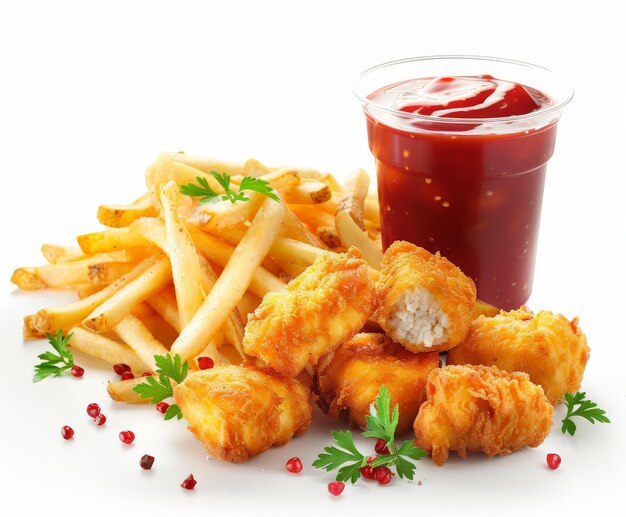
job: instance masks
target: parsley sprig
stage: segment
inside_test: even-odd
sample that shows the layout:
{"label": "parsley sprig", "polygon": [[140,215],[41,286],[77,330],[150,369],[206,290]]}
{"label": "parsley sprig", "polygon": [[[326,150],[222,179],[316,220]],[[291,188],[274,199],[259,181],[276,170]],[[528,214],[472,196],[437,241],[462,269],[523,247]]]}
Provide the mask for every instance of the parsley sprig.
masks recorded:
{"label": "parsley sprig", "polygon": [[[381,387],[379,393],[373,405],[370,415],[366,417],[366,428],[362,436],[385,440],[390,453],[379,456],[369,465],[373,468],[383,466],[394,467],[401,478],[413,479],[416,466],[411,460],[418,461],[427,454],[421,448],[415,447],[412,440],[407,440],[398,448],[395,443],[395,432],[399,419],[399,409],[397,403],[394,407],[393,412],[390,411],[390,395],[385,385]],[[354,443],[351,431],[332,431],[331,434],[335,445],[326,447],[312,465],[317,468],[321,468],[329,472],[339,468],[336,478],[337,481],[350,481],[354,484],[361,475],[360,469],[367,465],[368,456],[359,452]]]}
{"label": "parsley sprig", "polygon": [[35,367],[35,373],[33,377],[33,382],[38,382],[51,375],[58,376],[71,369],[74,365],[72,353],[66,348],[72,336],[72,332],[63,338],[63,329],[58,329],[56,336],[47,332],[46,336],[50,344],[58,354],[48,351],[37,356],[43,361]]}
{"label": "parsley sprig", "polygon": [[246,176],[241,181],[238,192],[236,192],[230,188],[231,176],[226,173],[221,173],[212,170],[210,173],[217,181],[224,190],[225,194],[217,194],[209,185],[207,179],[199,176],[196,177],[197,184],[191,183],[180,186],[180,193],[193,197],[200,197],[199,204],[214,203],[220,201],[225,201],[230,200],[233,204],[239,201],[247,201],[250,199],[242,192],[247,191],[254,191],[264,195],[278,202],[281,200],[269,185],[269,183],[263,179]]}
{"label": "parsley sprig", "polygon": [[[133,391],[137,392],[140,398],[149,399],[149,403],[153,404],[157,404],[165,399],[173,396],[172,380],[180,384],[187,376],[189,365],[187,361],[183,362],[180,356],[177,354],[173,356],[169,355],[165,356],[155,355],[154,357],[157,367],[156,373],[159,379],[153,376],[147,376],[144,381],[133,388]],[[164,416],[164,420],[169,420],[175,417],[180,420],[182,417],[182,413],[178,405],[171,403]]]}
{"label": "parsley sprig", "polygon": [[593,424],[597,421],[603,423],[611,423],[606,415],[604,410],[598,407],[596,403],[586,399],[586,392],[577,392],[574,394],[564,393],[564,401],[567,407],[567,413],[565,417],[562,421],[562,425],[561,429],[562,433],[567,433],[573,436],[576,431],[576,424],[570,419],[573,417],[581,417],[587,420]]}

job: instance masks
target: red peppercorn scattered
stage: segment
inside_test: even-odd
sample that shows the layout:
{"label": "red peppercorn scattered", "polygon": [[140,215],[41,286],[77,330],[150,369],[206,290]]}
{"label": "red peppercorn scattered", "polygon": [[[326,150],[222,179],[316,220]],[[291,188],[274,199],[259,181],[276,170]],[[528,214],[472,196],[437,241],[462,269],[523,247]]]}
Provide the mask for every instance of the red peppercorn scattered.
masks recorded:
{"label": "red peppercorn scattered", "polygon": [[71,375],[77,378],[78,378],[82,377],[84,373],[84,369],[81,367],[77,365],[74,365],[71,369],[70,371]]}
{"label": "red peppercorn scattered", "polygon": [[214,367],[214,361],[210,357],[206,357],[205,356],[201,357],[197,358],[199,368],[202,370],[210,369]]}
{"label": "red peppercorn scattered", "polygon": [[195,487],[197,483],[198,482],[194,479],[193,474],[190,474],[181,484],[180,486],[185,489],[188,490],[193,490]]}
{"label": "red peppercorn scattered", "polygon": [[95,419],[101,413],[101,409],[97,403],[92,403],[87,406],[87,413],[90,417]]}
{"label": "red peppercorn scattered", "polygon": [[125,444],[130,444],[134,441],[135,437],[135,436],[133,432],[128,430],[129,431],[123,431],[119,433],[119,439]]}
{"label": "red peppercorn scattered", "polygon": [[387,467],[381,466],[383,467],[377,467],[373,469],[374,476],[376,480],[379,484],[385,485],[391,482],[392,476],[391,470]]}
{"label": "red peppercorn scattered", "polygon": [[61,428],[61,433],[62,437],[66,440],[70,440],[74,435],[74,430],[69,426],[66,425]]}
{"label": "red peppercorn scattered", "polygon": [[140,467],[144,470],[151,470],[152,467],[155,460],[156,459],[152,456],[145,454],[140,460]]}
{"label": "red peppercorn scattered", "polygon": [[150,372],[145,372],[142,374],[142,378],[143,377],[153,376],[154,375]]}
{"label": "red peppercorn scattered", "polygon": [[365,466],[360,468],[361,475],[365,478],[370,480],[375,479],[374,473],[372,467],[368,465]]}
{"label": "red peppercorn scattered", "polygon": [[303,467],[301,460],[297,457],[293,457],[286,462],[285,467],[288,472],[293,473],[298,473],[302,471]]}
{"label": "red peppercorn scattered", "polygon": [[165,414],[167,411],[169,407],[169,404],[165,402],[158,402],[155,407],[158,412],[162,414]]}
{"label": "red peppercorn scattered", "polygon": [[375,448],[376,453],[382,455],[386,455],[390,454],[390,452],[388,448],[384,439],[378,439],[376,443]]}
{"label": "red peppercorn scattered", "polygon": [[100,413],[94,419],[94,423],[95,421],[96,425],[101,426],[105,424],[107,419],[106,420],[106,416],[102,413]]}
{"label": "red peppercorn scattered", "polygon": [[128,371],[129,372],[124,372],[121,376],[121,380],[127,380],[134,379],[134,376],[132,372]]}
{"label": "red peppercorn scattered", "polygon": [[560,466],[561,462],[561,457],[557,454],[551,453],[546,456],[548,466],[551,470],[555,470]]}
{"label": "red peppercorn scattered", "polygon": [[328,484],[328,492],[334,496],[339,496],[343,491],[346,485],[342,482],[336,482],[336,481]]}
{"label": "red peppercorn scattered", "polygon": [[116,374],[120,375],[120,376],[127,372],[131,371],[130,367],[126,364],[122,363],[118,363],[113,365],[113,370],[114,370]]}

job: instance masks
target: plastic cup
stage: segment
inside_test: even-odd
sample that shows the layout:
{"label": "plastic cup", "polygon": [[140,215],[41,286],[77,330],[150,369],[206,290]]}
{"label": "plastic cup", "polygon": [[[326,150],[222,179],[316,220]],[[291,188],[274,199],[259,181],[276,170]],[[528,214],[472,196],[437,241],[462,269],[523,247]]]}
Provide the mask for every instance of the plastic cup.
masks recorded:
{"label": "plastic cup", "polygon": [[[540,220],[546,165],[554,151],[557,123],[564,107],[572,98],[573,90],[551,71],[531,64],[498,58],[473,56],[432,56],[407,59],[382,64],[363,72],[354,92],[361,101],[366,117],[369,145],[376,162],[383,246],[388,247],[394,240],[406,240],[447,257],[476,282],[479,298],[507,310],[518,307],[527,301],[531,293]],[[444,118],[404,112],[389,103],[390,95],[412,95],[411,89],[397,86],[412,79],[448,76],[479,76],[485,74],[528,87],[549,96],[548,104],[528,114],[497,118]]]}

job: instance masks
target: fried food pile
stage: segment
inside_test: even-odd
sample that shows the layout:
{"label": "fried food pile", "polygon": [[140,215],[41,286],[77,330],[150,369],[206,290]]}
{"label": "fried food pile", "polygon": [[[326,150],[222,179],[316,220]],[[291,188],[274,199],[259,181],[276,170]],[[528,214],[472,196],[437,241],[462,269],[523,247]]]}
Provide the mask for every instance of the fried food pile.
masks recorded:
{"label": "fried food pile", "polygon": [[[49,265],[16,269],[11,281],[25,290],[71,287],[81,299],[63,307],[46,307],[24,319],[24,339],[38,339],[49,333],[73,334],[70,346],[111,363],[126,363],[135,375],[157,371],[155,354],[188,361],[191,372],[174,389],[174,398],[191,430],[213,456],[236,464],[304,433],[311,424],[313,401],[331,418],[363,428],[382,384],[401,413],[397,433],[414,430],[417,445],[430,452],[436,465],[444,465],[451,450],[462,457],[481,450],[489,457],[539,445],[549,433],[553,408],[565,394],[579,389],[590,350],[577,321],[544,310],[534,314],[524,307],[507,313],[476,299],[476,287],[471,279],[444,257],[406,242],[395,242],[382,254],[377,195],[369,191],[369,175],[359,168],[341,186],[332,175],[305,168],[268,167],[253,159],[238,164],[165,152],[145,171],[147,192],[130,205],[101,205],[97,217],[108,229],[78,236],[79,249],[46,244],[42,249]],[[110,383],[107,388],[114,401],[144,403],[133,390],[143,380],[139,378]],[[200,371],[200,359],[210,359],[213,369]],[[441,368],[439,352],[448,352],[448,366]]]}

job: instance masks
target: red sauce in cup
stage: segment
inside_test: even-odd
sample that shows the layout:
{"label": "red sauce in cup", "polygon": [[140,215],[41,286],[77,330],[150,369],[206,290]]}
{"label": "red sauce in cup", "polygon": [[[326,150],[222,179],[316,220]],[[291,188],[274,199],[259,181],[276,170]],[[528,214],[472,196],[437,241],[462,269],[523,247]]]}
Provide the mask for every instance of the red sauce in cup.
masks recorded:
{"label": "red sauce in cup", "polygon": [[553,152],[556,133],[556,120],[542,125],[534,121],[525,121],[523,116],[553,106],[553,100],[534,88],[484,76],[422,78],[398,83],[377,90],[367,98],[375,105],[390,108],[381,116],[365,107],[370,148],[376,159],[383,242],[385,249],[395,240],[411,241],[433,252],[439,251],[477,282],[479,298],[505,309],[517,308],[527,301],[531,290],[546,165]]}

